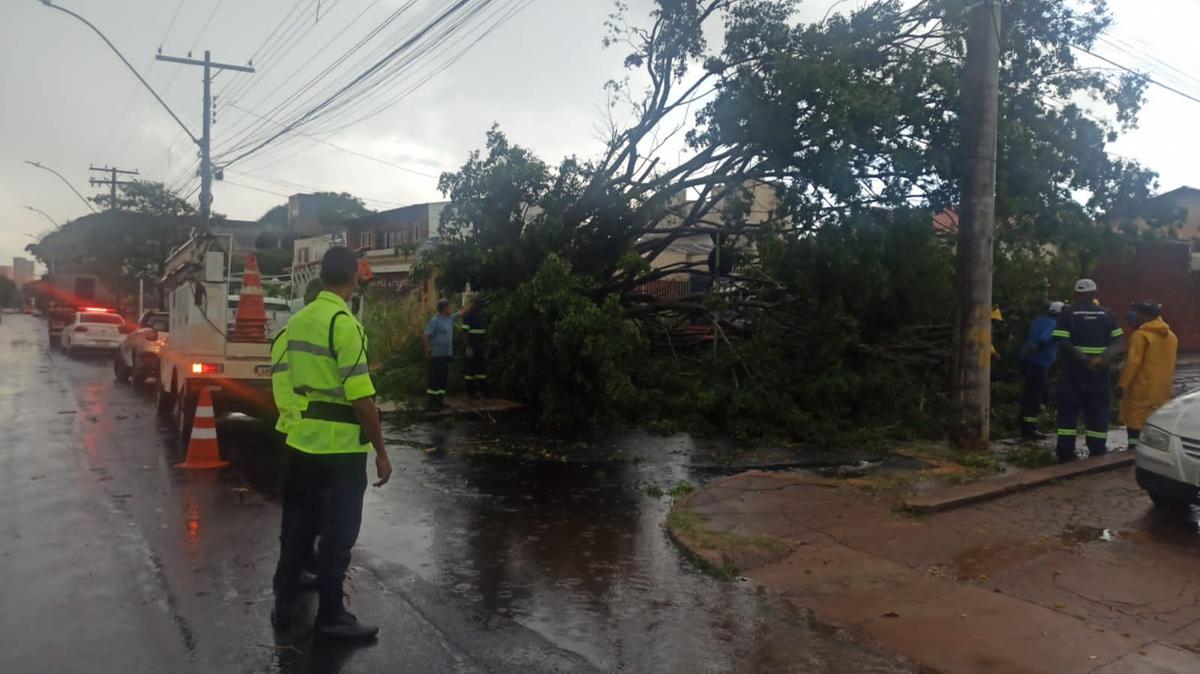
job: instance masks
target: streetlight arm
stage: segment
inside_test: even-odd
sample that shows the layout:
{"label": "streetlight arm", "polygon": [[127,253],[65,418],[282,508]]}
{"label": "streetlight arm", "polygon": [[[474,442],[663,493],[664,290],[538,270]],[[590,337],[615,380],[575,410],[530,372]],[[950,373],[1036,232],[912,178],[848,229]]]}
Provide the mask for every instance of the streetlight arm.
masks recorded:
{"label": "streetlight arm", "polygon": [[77,13],[63,7],[53,4],[51,0],[38,0],[46,6],[61,11],[81,21],[100,37],[138,79],[191,139],[199,145],[199,141],[159,95],[109,39],[95,26]]}
{"label": "streetlight arm", "polygon": [[61,228],[59,224],[50,216],[45,212],[37,208],[30,206],[25,206],[27,209],[40,214],[48,220],[56,228]]}
{"label": "streetlight arm", "polygon": [[94,214],[96,211],[95,209],[91,204],[82,194],[78,192],[68,180],[57,171],[49,167],[33,161],[25,160],[26,163],[35,167],[46,170],[54,174],[76,194]]}

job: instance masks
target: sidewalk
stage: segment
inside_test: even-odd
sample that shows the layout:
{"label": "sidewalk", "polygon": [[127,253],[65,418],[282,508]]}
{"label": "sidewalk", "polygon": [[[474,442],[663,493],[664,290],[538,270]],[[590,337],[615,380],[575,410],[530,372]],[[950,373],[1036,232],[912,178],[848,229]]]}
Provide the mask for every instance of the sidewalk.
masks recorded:
{"label": "sidewalk", "polygon": [[1200,672],[1200,536],[1187,515],[1157,512],[1133,482],[1132,468],[1121,468],[930,516],[916,517],[893,512],[896,494],[876,495],[832,480],[753,471],[716,482],[680,501],[671,519],[671,534],[686,548],[718,568],[733,566],[796,608],[813,611],[819,620],[849,629],[935,671],[959,673]]}

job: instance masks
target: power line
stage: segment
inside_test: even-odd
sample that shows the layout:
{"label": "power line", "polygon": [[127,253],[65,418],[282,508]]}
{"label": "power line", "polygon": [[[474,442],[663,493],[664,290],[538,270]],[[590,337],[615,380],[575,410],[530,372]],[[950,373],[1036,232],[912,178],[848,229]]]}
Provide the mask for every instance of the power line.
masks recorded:
{"label": "power line", "polygon": [[[332,190],[299,183],[278,178],[269,177],[256,174],[252,174],[242,171],[230,172],[242,177],[260,180],[293,189],[305,190],[309,192],[336,192],[339,190]],[[375,203],[393,206],[399,206],[404,205],[398,202],[376,199],[356,194],[355,196],[367,202]]]}
{"label": "power line", "polygon": [[211,23],[223,4],[224,0],[217,0],[211,12],[194,40],[193,45],[188,49],[189,53],[195,51],[196,49]]}
{"label": "power line", "polygon": [[61,174],[52,168],[31,160],[25,160],[25,163],[50,172],[59,178],[76,196],[80,198],[91,211],[95,213],[95,209],[87,199]]}
{"label": "power line", "polygon": [[391,62],[397,55],[410,48],[433,29],[469,4],[473,0],[459,0],[430,24],[396,48],[370,68],[356,77],[322,102],[301,115],[294,121],[287,124],[284,128],[223,164],[227,167],[254,153],[301,125],[311,120],[338,99]]}
{"label": "power line", "polygon": [[1099,59],[1119,69],[1142,78],[1147,82],[1169,91],[1194,102],[1200,103],[1200,98],[1184,92],[1176,88],[1161,82],[1151,77],[1145,73],[1141,72],[1098,54],[1086,48],[1076,45],[1070,45],[1075,49]]}
{"label": "power line", "polygon": [[[295,131],[296,134],[309,138],[317,142],[343,152],[363,158],[406,172],[417,175],[437,179],[438,175],[424,172],[409,168],[384,159],[353,150],[302,131]],[[284,126],[280,122],[236,106],[230,106],[236,108],[256,117],[258,117],[278,126]]]}

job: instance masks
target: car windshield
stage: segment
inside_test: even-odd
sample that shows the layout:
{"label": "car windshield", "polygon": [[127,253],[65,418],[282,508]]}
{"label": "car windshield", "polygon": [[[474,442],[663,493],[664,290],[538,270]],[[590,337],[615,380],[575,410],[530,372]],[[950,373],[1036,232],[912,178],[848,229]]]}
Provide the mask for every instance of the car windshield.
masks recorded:
{"label": "car windshield", "polygon": [[147,327],[159,332],[169,332],[169,317],[165,315],[152,315],[147,317],[143,321],[143,327]]}
{"label": "car windshield", "polygon": [[84,313],[80,315],[80,323],[95,323],[115,325],[121,325],[125,322],[121,317],[116,315],[103,313]]}

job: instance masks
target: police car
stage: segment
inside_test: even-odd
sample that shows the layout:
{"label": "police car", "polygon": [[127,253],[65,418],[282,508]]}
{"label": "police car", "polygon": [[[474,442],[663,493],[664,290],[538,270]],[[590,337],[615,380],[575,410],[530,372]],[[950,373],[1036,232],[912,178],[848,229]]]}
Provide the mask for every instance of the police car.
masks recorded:
{"label": "police car", "polygon": [[1146,491],[1156,506],[1165,507],[1200,504],[1200,389],[1173,399],[1150,416],[1142,430],[1135,452],[1136,477],[1138,485]]}

